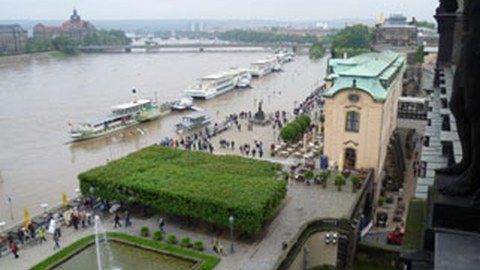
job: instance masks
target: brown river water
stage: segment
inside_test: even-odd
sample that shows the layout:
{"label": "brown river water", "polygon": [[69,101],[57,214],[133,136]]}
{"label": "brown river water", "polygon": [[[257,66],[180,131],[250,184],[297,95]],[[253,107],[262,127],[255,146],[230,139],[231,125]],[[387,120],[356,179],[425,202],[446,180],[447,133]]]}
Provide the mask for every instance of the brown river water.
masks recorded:
{"label": "brown river water", "polygon": [[[23,219],[23,209],[28,208],[31,216],[42,212],[41,203],[48,203],[51,207],[61,203],[61,193],[65,192],[69,198],[76,196],[75,190],[78,186],[77,174],[90,168],[105,164],[107,158],[115,159],[159,141],[166,136],[175,136],[174,126],[185,113],[172,113],[158,120],[137,126],[145,131],[145,135],[132,135],[131,131],[125,130],[93,140],[69,144],[68,122],[75,123],[109,114],[111,106],[130,101],[132,88],[136,88],[140,97],[158,98],[159,103],[179,99],[187,87],[194,84],[197,78],[228,69],[233,66],[248,67],[251,62],[272,55],[266,52],[189,52],[149,53],[81,54],[77,56],[57,59],[40,55],[10,58],[0,58],[0,221],[6,221],[8,226]],[[253,89],[235,90],[207,101],[194,101],[197,106],[203,108],[205,113],[220,121],[230,113],[250,110],[254,113],[258,101],[263,100],[263,111],[286,110],[291,112],[295,104],[301,101],[317,86],[322,84],[326,69],[326,58],[313,63],[307,56],[297,56],[294,62],[284,64],[284,72],[274,73],[252,81]]]}

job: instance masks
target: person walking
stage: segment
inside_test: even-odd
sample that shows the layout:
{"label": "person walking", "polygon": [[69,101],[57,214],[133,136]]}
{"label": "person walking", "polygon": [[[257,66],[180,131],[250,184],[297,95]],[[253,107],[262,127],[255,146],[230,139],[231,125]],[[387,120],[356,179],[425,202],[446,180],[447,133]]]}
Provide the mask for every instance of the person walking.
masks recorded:
{"label": "person walking", "polygon": [[61,238],[57,235],[59,234],[54,234],[53,237],[54,245],[53,250],[60,249],[59,238]]}
{"label": "person walking", "polygon": [[44,228],[40,228],[39,231],[38,235],[39,237],[40,244],[42,244],[42,243],[47,241],[46,236],[46,234]]}
{"label": "person walking", "polygon": [[116,213],[114,219],[115,223],[114,224],[114,228],[117,228],[117,226],[122,227],[121,223],[120,222],[120,215],[119,217],[118,213]]}
{"label": "person walking", "polygon": [[24,231],[24,227],[22,227],[18,230],[17,235],[19,242],[20,243],[23,245],[24,245],[24,238],[25,234]]}
{"label": "person walking", "polygon": [[11,251],[14,256],[15,259],[19,258],[18,251],[18,249],[15,243],[16,242],[12,242],[10,246],[11,247]]}
{"label": "person walking", "polygon": [[165,223],[162,217],[160,217],[159,222],[159,228],[164,234],[165,232],[164,227]]}

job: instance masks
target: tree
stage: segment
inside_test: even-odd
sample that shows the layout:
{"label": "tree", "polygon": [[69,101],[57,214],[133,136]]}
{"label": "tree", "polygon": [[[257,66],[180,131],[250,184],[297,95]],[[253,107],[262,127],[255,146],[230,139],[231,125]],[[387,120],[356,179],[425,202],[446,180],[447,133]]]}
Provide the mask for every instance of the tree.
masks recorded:
{"label": "tree", "polygon": [[372,44],[373,36],[373,31],[370,27],[363,25],[355,25],[353,26],[347,27],[342,30],[336,34],[332,38],[332,46],[335,53],[334,57],[340,56],[342,52],[349,52],[352,54],[357,54],[370,49]]}
{"label": "tree", "polygon": [[52,45],[51,42],[45,39],[35,40],[31,39],[30,41],[29,39],[25,47],[25,51],[26,53],[43,52],[48,51],[52,49]]}
{"label": "tree", "polygon": [[295,35],[283,34],[275,32],[265,32],[246,30],[232,30],[224,32],[218,34],[218,38],[224,40],[240,42],[263,43],[279,43],[283,42],[300,43],[313,43],[318,42],[317,37],[310,35],[301,36]]}
{"label": "tree", "polygon": [[425,47],[421,46],[419,47],[418,48],[416,54],[416,62],[419,63],[423,63],[424,59],[424,48]]}
{"label": "tree", "polygon": [[355,192],[356,192],[358,187],[360,183],[360,177],[358,175],[354,175],[352,176],[351,176],[350,180],[352,183],[352,191]]}
{"label": "tree", "polygon": [[304,176],[307,181],[307,183],[311,183],[309,182],[313,179],[314,175],[314,172],[312,170],[308,170],[305,174]]}
{"label": "tree", "polygon": [[52,40],[52,42],[53,48],[58,51],[60,51],[66,54],[71,55],[75,54],[77,49],[77,44],[71,39],[67,37],[58,37]]}
{"label": "tree", "polygon": [[435,29],[436,27],[435,23],[427,21],[418,21],[417,23],[417,27],[422,27],[426,28]]}
{"label": "tree", "polygon": [[309,49],[309,57],[314,60],[316,60],[324,56],[325,50],[323,44],[320,42],[315,42]]}
{"label": "tree", "polygon": [[101,30],[93,33],[85,37],[85,38],[82,43],[82,45],[127,45],[131,43],[131,39],[127,37],[124,31],[118,30]]}
{"label": "tree", "polygon": [[345,177],[341,174],[337,174],[335,177],[335,178],[334,182],[338,189],[338,191],[341,191],[341,188],[344,184],[345,186]]}

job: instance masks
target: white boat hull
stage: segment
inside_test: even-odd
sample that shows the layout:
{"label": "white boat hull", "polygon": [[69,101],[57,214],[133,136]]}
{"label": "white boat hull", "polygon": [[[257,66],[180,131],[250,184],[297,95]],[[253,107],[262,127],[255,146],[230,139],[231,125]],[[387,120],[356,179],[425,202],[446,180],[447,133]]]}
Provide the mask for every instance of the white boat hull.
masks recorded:
{"label": "white boat hull", "polygon": [[194,89],[189,89],[185,90],[185,94],[195,99],[209,99],[233,90],[236,86],[232,83],[219,89],[210,89],[206,90]]}

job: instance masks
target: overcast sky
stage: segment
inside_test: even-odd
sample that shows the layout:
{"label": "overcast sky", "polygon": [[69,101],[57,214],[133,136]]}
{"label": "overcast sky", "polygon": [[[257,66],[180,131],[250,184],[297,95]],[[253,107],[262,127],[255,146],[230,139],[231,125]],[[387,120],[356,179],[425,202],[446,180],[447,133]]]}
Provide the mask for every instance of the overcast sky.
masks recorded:
{"label": "overcast sky", "polygon": [[92,20],[143,19],[259,19],[292,20],[300,21],[309,20],[321,21],[325,20],[351,18],[364,18],[377,19],[382,11],[385,16],[395,13],[402,13],[409,18],[414,17],[420,20],[426,20],[433,21],[433,15],[435,8],[438,4],[438,0],[233,0],[86,0],[1,0],[0,20],[21,19],[67,19],[75,6],[84,20]]}

